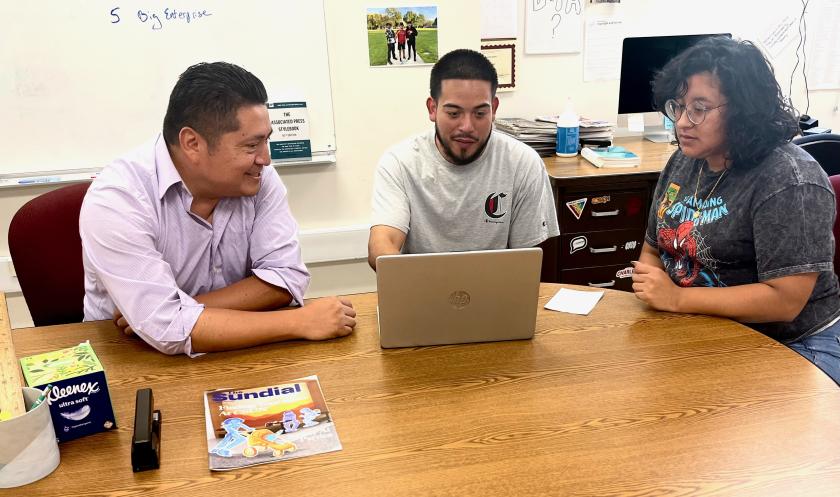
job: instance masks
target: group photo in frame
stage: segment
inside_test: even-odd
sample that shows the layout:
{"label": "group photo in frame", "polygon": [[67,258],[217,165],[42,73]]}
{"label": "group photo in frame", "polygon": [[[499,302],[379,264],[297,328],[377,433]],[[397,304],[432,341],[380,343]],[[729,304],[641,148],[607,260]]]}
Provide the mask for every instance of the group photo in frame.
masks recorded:
{"label": "group photo in frame", "polygon": [[394,7],[368,8],[366,19],[367,23],[369,62],[371,67],[397,67],[435,64],[438,59],[438,23],[437,6],[414,6],[410,7]]}

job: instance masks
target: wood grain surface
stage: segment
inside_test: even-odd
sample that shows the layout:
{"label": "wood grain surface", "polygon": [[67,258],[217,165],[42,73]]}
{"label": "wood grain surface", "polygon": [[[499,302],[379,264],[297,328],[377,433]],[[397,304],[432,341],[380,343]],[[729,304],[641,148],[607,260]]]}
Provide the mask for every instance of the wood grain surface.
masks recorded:
{"label": "wood grain surface", "polygon": [[637,167],[623,168],[598,168],[579,155],[575,157],[565,158],[556,156],[543,158],[549,176],[555,179],[565,179],[598,177],[622,175],[625,179],[633,175],[651,173],[659,173],[665,166],[670,157],[679,147],[665,143],[655,143],[635,137],[627,137],[614,140],[614,145],[624,147],[640,156],[641,165]]}
{"label": "wood grain surface", "polygon": [[[163,356],[136,339],[125,338],[109,321],[14,331],[13,335],[18,356],[62,348],[89,339],[104,366],[120,429],[61,444],[61,465],[51,476],[18,490],[18,495],[215,496],[309,495],[314,496],[401,496],[405,495],[478,496],[540,495],[659,496],[840,496],[840,389],[822,372],[794,352],[756,332],[725,319],[651,312],[630,293],[609,291],[589,317],[555,313],[541,307],[562,285],[542,284],[536,338],[524,341],[381,350],[378,343],[375,293],[350,296],[359,314],[357,331],[350,337],[319,343],[293,342],[195,358]],[[218,473],[209,472],[201,392],[214,388],[261,386],[317,373],[343,445],[339,452]],[[130,456],[135,390],[152,387],[156,406],[163,414],[161,469],[136,474],[131,471]]]}

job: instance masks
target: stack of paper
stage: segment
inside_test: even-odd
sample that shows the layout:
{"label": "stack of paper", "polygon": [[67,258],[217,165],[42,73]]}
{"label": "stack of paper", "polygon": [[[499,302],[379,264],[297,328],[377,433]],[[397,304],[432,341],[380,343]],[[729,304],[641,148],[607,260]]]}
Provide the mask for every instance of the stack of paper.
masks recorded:
{"label": "stack of paper", "polygon": [[[579,137],[581,148],[588,145],[599,146],[608,146],[612,144],[613,134],[615,125],[609,121],[601,120],[593,120],[582,116],[579,121]],[[559,116],[539,116],[535,119],[539,122],[556,124]]]}
{"label": "stack of paper", "polygon": [[556,123],[539,122],[522,118],[496,118],[495,125],[497,130],[511,136],[535,149],[540,156],[550,156],[554,154],[556,150]]}
{"label": "stack of paper", "polygon": [[612,146],[610,147],[595,147],[597,148],[584,147],[581,151],[581,155],[590,162],[597,167],[635,167],[640,165],[640,158],[634,153],[620,146]]}
{"label": "stack of paper", "polygon": [[580,141],[582,148],[588,145],[601,146],[608,146],[612,144],[614,124],[607,121],[595,120],[581,118],[580,125]]}

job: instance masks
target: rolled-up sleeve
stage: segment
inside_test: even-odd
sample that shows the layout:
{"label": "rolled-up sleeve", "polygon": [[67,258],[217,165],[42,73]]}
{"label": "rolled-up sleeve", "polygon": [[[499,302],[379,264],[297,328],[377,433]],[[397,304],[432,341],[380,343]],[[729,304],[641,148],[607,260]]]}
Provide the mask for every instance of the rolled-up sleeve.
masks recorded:
{"label": "rolled-up sleeve", "polygon": [[190,334],[204,307],[189,295],[179,289],[171,268],[157,248],[154,218],[148,199],[139,198],[144,194],[119,187],[91,187],[85,199],[80,216],[80,230],[87,279],[104,288],[107,294],[88,291],[86,296],[85,315],[85,320],[110,319],[115,306],[122,314],[137,335],[154,348],[166,354],[184,353],[193,356]]}
{"label": "rolled-up sleeve", "polygon": [[298,225],[291,213],[288,203],[287,191],[274,167],[268,167],[263,169],[263,181],[259,192],[256,197],[256,207],[253,228],[250,234],[250,255],[253,274],[260,279],[273,285],[284,288],[291,294],[296,304],[303,305],[303,297],[309,285],[310,275],[302,260],[298,234]]}

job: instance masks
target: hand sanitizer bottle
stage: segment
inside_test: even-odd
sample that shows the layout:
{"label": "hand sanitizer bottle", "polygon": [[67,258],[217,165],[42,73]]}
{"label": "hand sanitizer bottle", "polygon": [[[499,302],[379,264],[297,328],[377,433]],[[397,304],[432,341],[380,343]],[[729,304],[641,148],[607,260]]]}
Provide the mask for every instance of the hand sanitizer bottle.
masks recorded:
{"label": "hand sanitizer bottle", "polygon": [[558,117],[557,124],[557,132],[556,155],[562,157],[573,157],[578,154],[579,138],[579,119],[575,111],[570,97],[567,101],[565,111]]}

